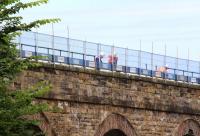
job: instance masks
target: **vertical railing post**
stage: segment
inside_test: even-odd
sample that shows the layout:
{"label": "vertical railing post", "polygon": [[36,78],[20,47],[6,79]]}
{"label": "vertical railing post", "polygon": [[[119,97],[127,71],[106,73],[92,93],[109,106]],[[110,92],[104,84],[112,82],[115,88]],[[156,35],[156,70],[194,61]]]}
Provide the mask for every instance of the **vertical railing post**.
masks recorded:
{"label": "vertical railing post", "polygon": [[48,58],[48,63],[49,61],[49,57],[50,55],[49,48],[47,48]]}
{"label": "vertical railing post", "polygon": [[113,46],[110,48],[112,48],[111,51],[111,55],[112,61],[111,70],[114,71],[114,43]]}
{"label": "vertical railing post", "polygon": [[[37,32],[38,31],[34,32],[34,36],[35,44],[35,56],[38,56],[38,52],[37,54],[38,50],[38,40],[37,42],[38,36],[37,38],[38,34]],[[37,58],[36,59],[37,61]]]}
{"label": "vertical railing post", "polygon": [[67,39],[67,63],[70,64],[70,41],[68,40],[70,40],[68,36]]}
{"label": "vertical railing post", "polygon": [[189,54],[190,56],[189,51],[189,47],[188,49],[188,53],[187,66],[187,71],[188,75],[186,76],[189,76],[189,62],[190,58]]}
{"label": "vertical railing post", "polygon": [[70,39],[69,36],[70,38],[69,33],[69,27],[67,25],[67,63],[70,64]]}
{"label": "vertical railing post", "polygon": [[19,43],[19,55],[21,59],[22,57],[22,48],[21,39],[21,35],[19,35],[18,41],[19,39],[18,43],[19,41],[18,45]]}
{"label": "vertical railing post", "polygon": [[141,59],[141,49],[142,51],[141,47],[142,49],[141,44],[141,39],[140,42],[140,47],[138,57],[138,62],[139,72],[139,76],[141,72],[141,64],[142,66],[141,62],[142,64]]}
{"label": "vertical railing post", "polygon": [[97,43],[97,52],[95,53],[94,60],[95,64],[94,62],[95,65],[95,69],[101,69],[101,65],[102,65],[100,60],[99,58],[99,65],[97,64],[96,57],[99,57],[100,58],[101,46],[100,42],[98,45]]}
{"label": "vertical railing post", "polygon": [[97,52],[95,57],[100,56],[101,48],[100,42],[98,45],[97,43]]}
{"label": "vertical railing post", "polygon": [[153,72],[154,66],[153,68],[154,63],[153,59],[155,59],[153,57],[154,53],[153,55],[154,51],[154,43],[152,41],[152,47],[151,60],[151,76],[153,76]]}
{"label": "vertical railing post", "polygon": [[83,65],[85,69],[86,63],[86,39],[83,43]]}
{"label": "vertical railing post", "polygon": [[200,79],[200,60],[199,62],[199,75],[198,73]]}
{"label": "vertical railing post", "polygon": [[175,77],[175,81],[177,81],[177,77],[176,72],[178,70],[174,69],[173,69]]}
{"label": "vertical railing post", "polygon": [[[167,53],[166,44],[165,44],[164,57],[164,65],[162,66],[166,66],[169,67],[167,66],[166,57]],[[165,79],[168,78],[168,74],[169,75],[166,71],[165,73]]]}
{"label": "vertical railing post", "polygon": [[53,60],[52,58],[53,64],[55,64],[55,56],[54,43],[54,26],[52,22],[52,54]]}
{"label": "vertical railing post", "polygon": [[178,58],[178,48],[177,46],[177,50],[176,59],[176,69],[178,69],[178,64],[179,66],[178,61],[179,61]]}
{"label": "vertical railing post", "polygon": [[[105,56],[102,49],[101,43],[99,43],[99,55],[102,53],[104,59],[104,57]],[[104,68],[103,67],[103,62],[101,62],[100,65],[100,69]]]}
{"label": "vertical railing post", "polygon": [[128,55],[128,48],[129,47],[125,48],[125,71],[127,74],[127,67]]}
{"label": "vertical railing post", "polygon": [[165,52],[164,57],[164,65],[168,64],[167,63],[166,60],[167,50],[166,43],[165,45],[165,49],[164,54]]}

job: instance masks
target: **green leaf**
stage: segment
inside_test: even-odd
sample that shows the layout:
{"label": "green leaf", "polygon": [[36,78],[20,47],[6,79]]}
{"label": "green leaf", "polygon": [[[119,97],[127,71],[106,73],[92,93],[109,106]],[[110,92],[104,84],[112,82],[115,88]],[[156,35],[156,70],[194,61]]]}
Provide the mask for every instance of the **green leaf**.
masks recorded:
{"label": "green leaf", "polygon": [[36,20],[32,22],[28,23],[22,23],[23,17],[14,15],[22,10],[23,10],[44,4],[48,2],[48,0],[38,0],[26,3],[24,3],[19,0],[0,0],[0,135],[5,136],[31,136],[37,134],[38,130],[34,127],[39,121],[27,119],[26,116],[38,113],[45,111],[49,111],[48,105],[45,103],[39,103],[35,101],[37,97],[40,97],[48,93],[51,88],[50,82],[44,81],[40,82],[29,88],[22,90],[10,90],[9,86],[15,79],[17,75],[21,72],[30,68],[34,68],[40,66],[40,64],[36,62],[30,61],[33,59],[38,59],[31,57],[23,60],[19,58],[19,52],[16,48],[16,45],[11,42],[17,36],[23,31],[29,31],[33,28],[50,23],[56,23],[60,21],[60,19],[46,19]]}

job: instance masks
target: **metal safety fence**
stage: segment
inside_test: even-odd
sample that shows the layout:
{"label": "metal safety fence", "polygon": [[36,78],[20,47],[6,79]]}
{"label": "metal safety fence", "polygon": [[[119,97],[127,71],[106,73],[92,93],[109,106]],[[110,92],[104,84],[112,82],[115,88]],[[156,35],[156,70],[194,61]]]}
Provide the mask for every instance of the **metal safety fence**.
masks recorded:
{"label": "metal safety fence", "polygon": [[[43,56],[40,60],[55,63],[60,63],[70,65],[74,65],[91,68],[96,68],[97,66],[95,58],[103,52],[105,54],[100,65],[98,66],[100,70],[117,71],[129,74],[134,74],[153,77],[162,78],[177,81],[192,83],[200,84],[200,62],[184,59],[177,58],[164,55],[156,54],[139,50],[134,50],[126,48],[117,47],[96,43],[74,39],[63,37],[54,36],[35,32],[24,32],[21,36],[16,38],[15,42],[17,42],[20,53],[22,58],[34,56]],[[114,53],[118,57],[116,68],[113,68],[113,64],[108,64],[109,56],[113,56]],[[166,65],[167,64],[169,69],[165,72],[158,71],[158,68]]]}

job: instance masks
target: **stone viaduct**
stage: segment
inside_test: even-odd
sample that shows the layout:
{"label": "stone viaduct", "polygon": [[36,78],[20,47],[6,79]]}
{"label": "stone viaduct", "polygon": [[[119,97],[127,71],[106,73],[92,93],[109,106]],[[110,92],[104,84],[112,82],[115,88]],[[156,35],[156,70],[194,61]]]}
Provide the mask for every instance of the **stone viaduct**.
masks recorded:
{"label": "stone viaduct", "polygon": [[41,102],[46,101],[50,107],[55,106],[61,110],[54,112],[45,112],[33,117],[41,120],[40,129],[45,132],[49,136],[200,136],[200,87],[199,85],[154,78],[135,75],[130,75],[117,72],[110,72],[59,65],[44,64],[42,67],[32,70],[25,71],[21,73],[13,84],[13,88],[19,89],[28,87],[40,81],[46,80],[50,81],[53,87],[49,94],[41,98],[37,98],[37,101]]}

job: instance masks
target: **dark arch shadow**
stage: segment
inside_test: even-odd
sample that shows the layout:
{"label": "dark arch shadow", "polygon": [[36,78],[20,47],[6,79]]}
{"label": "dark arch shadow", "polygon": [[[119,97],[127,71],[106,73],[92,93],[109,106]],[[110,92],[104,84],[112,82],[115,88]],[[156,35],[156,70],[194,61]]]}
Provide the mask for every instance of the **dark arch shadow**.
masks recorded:
{"label": "dark arch shadow", "polygon": [[44,132],[38,127],[40,126],[31,125],[27,127],[27,135],[36,136],[45,136]]}
{"label": "dark arch shadow", "polygon": [[199,136],[200,134],[200,124],[198,123],[199,122],[193,119],[188,119],[184,121],[178,126],[178,127],[176,131],[175,136]]}
{"label": "dark arch shadow", "polygon": [[[113,113],[115,114],[110,114],[109,116],[104,119],[104,120],[99,126],[98,130],[97,130],[95,135],[93,136],[115,136],[115,135],[109,135],[111,134],[123,134],[118,136],[138,136],[137,135],[134,129],[128,120],[123,116],[119,114]],[[116,135],[117,136],[119,135]]]}
{"label": "dark arch shadow", "polygon": [[23,126],[16,126],[12,129],[9,131],[11,131],[17,135],[28,136],[45,136],[45,135],[42,130],[41,130],[39,126],[32,124],[26,124],[28,125],[21,127]]}
{"label": "dark arch shadow", "polygon": [[127,136],[124,134],[125,133],[120,130],[116,129],[113,129],[109,131],[104,134],[103,136]]}

